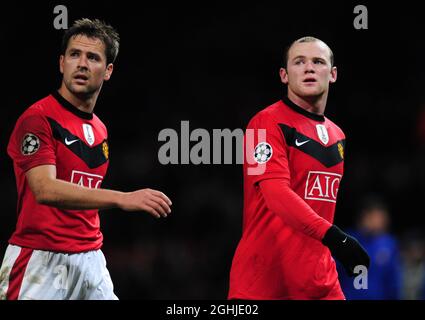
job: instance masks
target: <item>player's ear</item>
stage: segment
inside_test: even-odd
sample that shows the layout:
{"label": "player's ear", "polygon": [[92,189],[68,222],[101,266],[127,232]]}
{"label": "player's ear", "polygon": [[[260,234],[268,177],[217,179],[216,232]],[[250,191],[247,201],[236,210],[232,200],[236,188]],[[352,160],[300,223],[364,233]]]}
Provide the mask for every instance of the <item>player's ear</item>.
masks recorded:
{"label": "player's ear", "polygon": [[281,67],[279,71],[280,76],[281,80],[282,83],[287,84],[288,84],[288,74],[286,69],[282,67]]}
{"label": "player's ear", "polygon": [[59,65],[60,67],[60,71],[62,75],[64,73],[63,69],[65,68],[63,68],[64,62],[64,55],[60,55]]}
{"label": "player's ear", "polygon": [[330,83],[335,83],[337,79],[337,67],[332,67],[331,72],[331,74]]}
{"label": "player's ear", "polygon": [[113,70],[113,65],[111,62],[106,68],[105,76],[104,77],[104,81],[108,81],[110,78],[112,74]]}

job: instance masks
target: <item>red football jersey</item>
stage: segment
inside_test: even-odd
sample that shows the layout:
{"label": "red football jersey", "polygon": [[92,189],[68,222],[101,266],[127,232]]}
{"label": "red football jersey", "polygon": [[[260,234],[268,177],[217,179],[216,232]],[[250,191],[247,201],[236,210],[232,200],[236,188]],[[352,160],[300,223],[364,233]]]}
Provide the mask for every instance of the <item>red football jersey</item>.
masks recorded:
{"label": "red football jersey", "polygon": [[[344,298],[340,289],[335,263],[328,248],[321,243],[321,238],[333,222],[338,189],[343,173],[343,164],[345,141],[345,136],[341,129],[325,117],[306,111],[285,98],[256,114],[248,125],[245,135],[246,156],[244,166],[244,198],[243,233],[234,256],[230,276],[229,299],[301,299]],[[312,209],[315,216],[325,223],[315,226],[309,235],[295,228],[287,221],[268,209],[259,185],[265,179],[287,179],[292,190]],[[289,209],[285,214],[292,216],[301,215],[306,216],[306,212],[300,212]]]}
{"label": "red football jersey", "polygon": [[106,173],[109,161],[109,150],[107,140],[107,131],[105,126],[96,115],[80,111],[56,92],[30,106],[19,118],[10,139],[8,146],[8,153],[13,160],[18,193],[18,200],[17,211],[18,215],[16,229],[9,241],[10,244],[41,250],[72,253],[98,249],[102,246],[103,236],[100,230],[98,210],[65,210],[37,203],[26,179],[25,172],[37,166],[50,164],[56,166],[57,178],[69,182],[92,188],[99,188]]}

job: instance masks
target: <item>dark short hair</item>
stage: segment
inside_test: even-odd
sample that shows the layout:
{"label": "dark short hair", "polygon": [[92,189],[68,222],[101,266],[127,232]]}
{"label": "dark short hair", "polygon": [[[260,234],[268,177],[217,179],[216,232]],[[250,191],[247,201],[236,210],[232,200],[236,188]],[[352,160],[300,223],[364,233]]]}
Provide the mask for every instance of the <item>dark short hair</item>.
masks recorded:
{"label": "dark short hair", "polygon": [[118,32],[111,26],[100,20],[96,19],[92,20],[87,18],[83,18],[75,21],[71,28],[68,29],[65,33],[62,40],[62,44],[61,53],[64,55],[68,46],[70,38],[74,37],[78,35],[83,35],[89,38],[96,38],[100,40],[104,43],[105,47],[105,53],[107,61],[107,64],[114,62],[118,54],[119,50],[119,44],[120,38]]}
{"label": "dark short hair", "polygon": [[331,65],[333,68],[334,62],[334,55],[332,51],[328,45],[323,41],[317,38],[310,36],[306,36],[292,42],[291,44],[284,49],[284,57],[283,68],[287,69],[287,64],[289,57],[289,52],[293,45],[297,43],[317,42],[321,42],[325,44],[328,48],[330,53],[330,59]]}
{"label": "dark short hair", "polygon": [[386,211],[384,212],[389,212],[389,208],[387,203],[386,202],[383,198],[383,197],[376,194],[369,194],[365,196],[360,200],[359,205],[359,216],[361,217],[375,210]]}

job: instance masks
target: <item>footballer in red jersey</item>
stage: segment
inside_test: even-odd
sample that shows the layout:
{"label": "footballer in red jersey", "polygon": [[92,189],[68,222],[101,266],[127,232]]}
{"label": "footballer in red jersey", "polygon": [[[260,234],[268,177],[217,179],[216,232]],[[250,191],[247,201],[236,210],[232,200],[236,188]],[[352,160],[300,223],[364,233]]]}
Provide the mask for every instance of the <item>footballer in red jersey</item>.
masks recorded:
{"label": "footballer in red jersey", "polygon": [[118,53],[119,39],[118,33],[110,26],[98,20],[80,19],[64,35],[62,53],[60,57],[60,70],[63,75],[62,84],[58,91],[35,103],[24,112],[17,122],[8,144],[8,153],[13,160],[18,193],[17,220],[16,229],[9,241],[0,272],[0,299],[117,299],[101,248],[103,239],[100,229],[98,210],[116,207],[128,211],[146,211],[156,218],[165,217],[171,212],[171,200],[159,190],[143,189],[132,192],[122,192],[100,188],[109,164],[109,147],[106,127],[93,112],[103,82],[110,79],[113,69],[113,63]]}
{"label": "footballer in red jersey", "polygon": [[96,115],[81,111],[74,107],[57,92],[37,102],[23,113],[18,120],[9,142],[8,153],[14,161],[14,166],[18,192],[18,220],[16,229],[9,242],[15,245],[43,250],[72,253],[100,249],[103,238],[99,228],[99,219],[97,209],[83,210],[70,210],[38,203],[28,184],[25,173],[32,168],[42,165],[51,165],[56,167],[56,178],[92,189],[99,189],[107,170],[109,155],[106,127]]}
{"label": "footballer in red jersey", "polygon": [[293,42],[285,55],[285,67],[280,70],[281,81],[288,86],[288,96],[261,111],[250,120],[245,134],[246,156],[244,167],[244,198],[243,233],[234,256],[230,274],[229,299],[344,299],[334,261],[331,255],[341,261],[349,274],[353,276],[356,265],[369,266],[369,257],[357,240],[342,231],[333,224],[338,191],[343,172],[345,136],[342,130],[324,115],[329,85],[336,81],[337,72],[333,64],[333,54],[329,47],[321,40],[311,37],[305,37]]}

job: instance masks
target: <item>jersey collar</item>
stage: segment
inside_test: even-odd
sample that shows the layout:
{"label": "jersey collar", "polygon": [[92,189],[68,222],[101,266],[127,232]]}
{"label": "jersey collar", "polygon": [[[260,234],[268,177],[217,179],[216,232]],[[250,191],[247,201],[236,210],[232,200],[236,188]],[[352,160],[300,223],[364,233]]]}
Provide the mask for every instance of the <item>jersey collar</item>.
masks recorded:
{"label": "jersey collar", "polygon": [[92,113],[88,113],[80,110],[72,104],[59,94],[60,93],[56,91],[52,93],[52,96],[58,101],[60,105],[72,113],[79,117],[87,120],[91,120],[93,119],[93,115]]}
{"label": "jersey collar", "polygon": [[289,97],[284,96],[282,99],[283,103],[289,107],[296,112],[301,114],[307,117],[316,121],[323,122],[325,121],[325,117],[323,115],[319,115],[308,111],[304,109],[297,105],[288,98]]}

